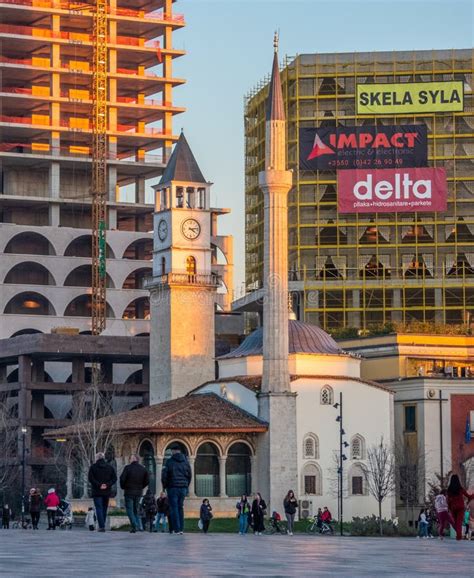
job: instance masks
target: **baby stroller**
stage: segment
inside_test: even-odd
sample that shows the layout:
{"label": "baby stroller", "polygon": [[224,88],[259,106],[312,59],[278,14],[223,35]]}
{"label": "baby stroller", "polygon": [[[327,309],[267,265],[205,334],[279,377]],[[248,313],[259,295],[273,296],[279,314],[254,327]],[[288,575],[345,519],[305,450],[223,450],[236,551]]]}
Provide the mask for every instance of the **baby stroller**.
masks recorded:
{"label": "baby stroller", "polygon": [[270,535],[277,534],[286,535],[287,531],[286,524],[281,521],[281,517],[279,513],[275,511],[273,511],[271,516],[268,521],[268,524],[266,528],[264,533]]}
{"label": "baby stroller", "polygon": [[73,515],[70,503],[65,500],[61,500],[56,513],[56,518],[55,522],[56,526],[62,529],[66,529],[71,530],[73,523]]}

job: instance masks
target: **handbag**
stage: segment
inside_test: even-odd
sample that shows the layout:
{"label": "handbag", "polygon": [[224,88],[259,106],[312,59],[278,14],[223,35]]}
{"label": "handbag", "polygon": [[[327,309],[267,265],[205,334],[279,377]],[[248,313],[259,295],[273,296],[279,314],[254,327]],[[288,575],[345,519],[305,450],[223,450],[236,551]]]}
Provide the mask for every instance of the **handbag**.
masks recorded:
{"label": "handbag", "polygon": [[202,519],[199,519],[198,524],[199,531],[200,530],[204,529],[203,528],[203,524]]}

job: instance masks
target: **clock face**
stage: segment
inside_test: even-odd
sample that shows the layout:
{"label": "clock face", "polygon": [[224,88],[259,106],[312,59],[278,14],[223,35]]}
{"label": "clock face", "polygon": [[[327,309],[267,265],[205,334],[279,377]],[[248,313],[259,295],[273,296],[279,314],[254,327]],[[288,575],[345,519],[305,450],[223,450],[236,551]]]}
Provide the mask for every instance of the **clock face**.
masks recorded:
{"label": "clock face", "polygon": [[198,221],[191,218],[184,220],[181,227],[184,237],[190,240],[195,240],[199,236],[201,231],[201,227]]}
{"label": "clock face", "polygon": [[162,219],[162,220],[159,221],[158,228],[158,236],[161,241],[163,241],[167,238],[168,232],[168,225],[166,221]]}

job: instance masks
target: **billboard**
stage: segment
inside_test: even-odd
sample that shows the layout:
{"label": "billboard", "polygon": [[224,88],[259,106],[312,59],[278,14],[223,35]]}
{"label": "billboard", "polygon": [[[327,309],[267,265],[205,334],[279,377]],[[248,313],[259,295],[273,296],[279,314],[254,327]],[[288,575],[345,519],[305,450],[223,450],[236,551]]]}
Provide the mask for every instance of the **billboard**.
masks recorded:
{"label": "billboard", "polygon": [[366,168],[387,168],[427,166],[427,128],[425,124],[414,125],[339,127],[301,128],[299,141],[300,145],[299,158],[300,169],[307,170],[324,170]]}
{"label": "billboard", "polygon": [[384,115],[417,113],[421,114],[437,112],[462,112],[464,108],[464,85],[462,81],[438,81],[434,82],[428,82],[388,84],[357,84],[356,109],[358,115],[372,115],[377,114]]}
{"label": "billboard", "polygon": [[389,169],[359,169],[343,171],[338,171],[338,212],[343,213],[423,212],[442,211],[447,210],[447,186],[445,169],[439,168],[424,167],[423,168]]}

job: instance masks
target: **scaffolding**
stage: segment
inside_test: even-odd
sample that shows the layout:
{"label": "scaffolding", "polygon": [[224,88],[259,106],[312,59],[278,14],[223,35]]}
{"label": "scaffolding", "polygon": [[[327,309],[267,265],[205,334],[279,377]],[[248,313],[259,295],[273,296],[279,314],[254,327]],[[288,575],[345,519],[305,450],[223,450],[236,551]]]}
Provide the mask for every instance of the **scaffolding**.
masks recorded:
{"label": "scaffolding", "polygon": [[[287,112],[287,143],[288,165],[295,173],[294,186],[289,195],[289,285],[300,297],[300,310],[306,321],[331,329],[350,326],[364,329],[394,321],[411,322],[465,323],[474,310],[474,131],[472,84],[474,68],[474,51],[469,50],[411,52],[301,55],[283,63],[282,80]],[[428,128],[428,165],[446,168],[448,184],[448,209],[446,213],[338,214],[337,209],[336,171],[303,171],[298,167],[299,128],[319,126],[349,126],[425,123]],[[358,116],[355,107],[356,85],[362,83],[402,83],[461,79],[465,86],[465,112],[429,114]],[[263,197],[258,187],[258,172],[264,169],[264,102],[268,84],[264,80],[247,97],[245,105],[246,235],[246,283],[248,292],[260,288],[263,280]]]}

